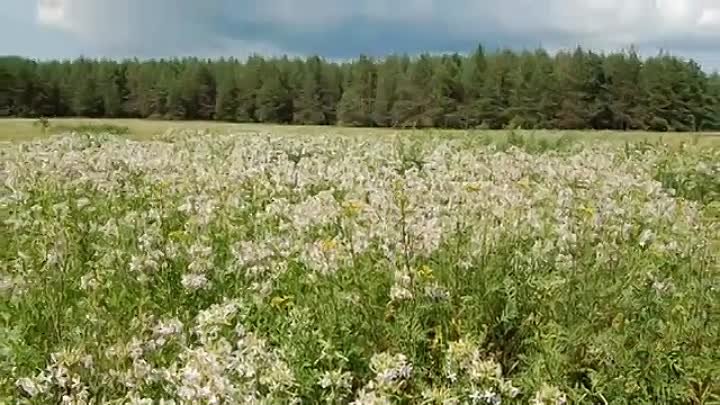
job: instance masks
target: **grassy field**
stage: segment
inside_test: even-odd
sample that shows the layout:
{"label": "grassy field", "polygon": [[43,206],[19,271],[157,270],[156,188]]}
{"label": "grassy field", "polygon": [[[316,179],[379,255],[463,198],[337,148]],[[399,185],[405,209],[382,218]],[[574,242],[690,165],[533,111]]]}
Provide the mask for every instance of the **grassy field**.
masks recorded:
{"label": "grassy field", "polygon": [[[373,129],[313,126],[296,126],[253,124],[241,124],[197,121],[165,121],[130,119],[94,119],[65,118],[50,120],[50,127],[44,131],[33,119],[0,119],[0,141],[18,141],[38,139],[49,135],[102,126],[112,126],[127,129],[129,138],[139,140],[149,139],[167,132],[184,130],[195,131],[208,131],[216,133],[266,133],[294,135],[312,135],[333,134],[362,136],[395,134],[399,132],[430,133],[434,136],[455,137],[463,137],[467,135],[484,136],[501,141],[506,138],[508,131],[497,131],[475,130],[470,131],[454,130],[425,130],[419,131],[378,128]],[[669,133],[590,131],[554,131],[546,130],[532,131],[517,131],[526,136],[533,135],[540,138],[555,139],[565,136],[579,141],[624,143],[632,142],[666,143],[670,145],[676,145],[684,143],[711,146],[720,146],[720,133]]]}
{"label": "grassy field", "polygon": [[[0,121],[6,143],[0,145],[0,404],[188,404],[436,404],[440,405],[719,404],[720,396],[720,150],[709,137],[670,136],[633,144],[582,141],[600,138],[629,139],[630,134],[597,134],[420,131],[413,132],[135,121],[92,121],[130,128],[130,134],[89,133],[44,135],[27,120]],[[87,124],[77,120],[57,120],[54,129]],[[185,129],[157,137],[178,124]]]}

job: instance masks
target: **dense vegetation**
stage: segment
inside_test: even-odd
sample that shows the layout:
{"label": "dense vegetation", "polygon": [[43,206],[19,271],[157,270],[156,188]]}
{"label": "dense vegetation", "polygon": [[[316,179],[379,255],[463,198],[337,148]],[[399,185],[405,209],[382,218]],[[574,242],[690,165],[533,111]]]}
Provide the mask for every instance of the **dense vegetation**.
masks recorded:
{"label": "dense vegetation", "polygon": [[110,134],[63,135],[26,143],[0,145],[0,403],[24,405],[219,405],[223,404],[432,405],[714,405],[720,400],[720,149],[672,148],[657,144],[592,145],[512,134],[500,144],[480,134],[440,137],[421,133],[393,136],[292,135],[211,134],[188,131],[141,142]]}
{"label": "dense vegetation", "polygon": [[380,60],[364,57],[345,63],[332,63],[317,57],[302,59],[252,57],[245,61],[230,59],[213,60],[189,59],[138,61],[87,60],[39,62],[10,56],[0,60],[0,116],[34,117],[41,116],[127,117],[309,124],[336,124],[362,126],[383,126],[591,129],[639,129],[661,131],[707,130],[720,128],[720,76],[703,71],[697,63],[662,53],[655,57],[642,59],[633,51],[604,55],[581,49],[551,55],[543,50],[520,52],[505,50],[488,54],[481,47],[469,55],[418,56],[394,55]]}

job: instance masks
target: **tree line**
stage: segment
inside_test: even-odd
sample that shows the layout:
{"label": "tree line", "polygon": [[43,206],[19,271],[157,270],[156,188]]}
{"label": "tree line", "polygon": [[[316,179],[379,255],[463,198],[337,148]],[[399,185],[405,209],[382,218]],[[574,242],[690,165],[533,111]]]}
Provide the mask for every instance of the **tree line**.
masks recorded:
{"label": "tree line", "polygon": [[179,120],[215,120],[219,121],[391,127],[596,129],[674,131],[720,130],[720,76],[704,72],[698,63],[665,53],[643,59],[633,50],[604,54],[578,48],[551,54],[542,49],[518,52],[510,50],[487,52],[480,46],[468,55],[453,54],[408,56],[394,55],[377,59],[365,56],[346,62],[331,62],[316,56],[304,58],[266,58],[255,55],[244,60],[187,58],[164,60],[96,60],[84,58],[62,61],[38,61],[17,57],[0,57],[0,117],[61,117],[65,116],[147,118]]}

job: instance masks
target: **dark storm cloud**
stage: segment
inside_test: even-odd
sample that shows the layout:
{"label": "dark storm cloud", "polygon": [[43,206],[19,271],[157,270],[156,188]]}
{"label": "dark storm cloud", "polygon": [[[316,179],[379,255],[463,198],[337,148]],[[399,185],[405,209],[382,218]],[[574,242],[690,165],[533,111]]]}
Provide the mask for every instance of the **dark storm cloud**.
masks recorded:
{"label": "dark storm cloud", "polygon": [[[715,53],[720,35],[720,6],[712,0],[503,0],[303,0],[39,0],[37,12],[38,30],[59,30],[69,33],[91,53],[109,55],[172,56],[186,54],[242,56],[254,52],[266,53],[317,54],[332,58],[348,58],[361,53],[379,55],[395,52],[420,52],[469,51],[480,41],[488,47],[534,48],[542,45],[551,50],[580,44],[599,49],[617,49],[637,43],[648,54],[662,47],[681,54],[685,52],[707,56]],[[12,4],[21,4],[21,0],[5,0]]]}

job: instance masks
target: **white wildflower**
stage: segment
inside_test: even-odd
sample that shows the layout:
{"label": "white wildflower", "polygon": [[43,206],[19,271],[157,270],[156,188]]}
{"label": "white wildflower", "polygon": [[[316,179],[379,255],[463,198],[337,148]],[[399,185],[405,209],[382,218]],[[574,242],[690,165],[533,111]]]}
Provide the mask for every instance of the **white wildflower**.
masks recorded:
{"label": "white wildflower", "polygon": [[0,294],[5,293],[3,292],[9,291],[15,287],[15,282],[13,278],[8,275],[0,275]]}
{"label": "white wildflower", "polygon": [[91,204],[91,202],[88,198],[82,197],[76,201],[76,204],[78,209],[82,209],[87,206]]}
{"label": "white wildflower", "polygon": [[164,321],[162,321],[156,324],[152,331],[155,345],[162,346],[171,338],[182,334],[183,329],[183,325],[181,321],[175,318]]}
{"label": "white wildflower", "polygon": [[391,301],[396,302],[408,301],[413,299],[413,295],[411,291],[404,287],[396,285],[392,285],[390,292],[390,297]]}
{"label": "white wildflower", "polygon": [[341,370],[325,371],[321,377],[318,384],[325,389],[329,389],[341,391],[348,391],[351,389],[352,379],[352,374],[349,372],[344,372]]}
{"label": "white wildflower", "polygon": [[391,355],[388,353],[380,353],[373,355],[370,361],[370,367],[376,374],[376,381],[379,387],[384,388],[395,389],[399,387],[403,382],[411,377],[413,369],[412,364],[408,362],[406,356],[402,354]]}
{"label": "white wildflower", "polygon": [[427,297],[433,300],[438,301],[447,301],[450,297],[450,292],[446,288],[435,283],[430,285],[425,286],[424,290]]}
{"label": "white wildflower", "polygon": [[82,276],[80,280],[80,285],[83,290],[89,291],[94,290],[98,288],[100,284],[96,277],[94,273],[89,273]]}
{"label": "white wildflower", "polygon": [[391,405],[392,403],[389,398],[382,394],[379,394],[374,391],[362,389],[359,392],[355,400],[353,400],[349,405]]}
{"label": "white wildflower", "polygon": [[191,274],[183,274],[181,282],[184,288],[188,290],[193,291],[199,290],[205,288],[208,284],[207,277],[203,274],[189,273]]}
{"label": "white wildflower", "polygon": [[493,405],[500,405],[502,402],[502,397],[497,393],[490,389],[487,389],[483,391],[474,391],[470,393],[469,397],[472,404],[482,405],[486,404]]}
{"label": "white wildflower", "polygon": [[639,245],[644,248],[648,246],[654,241],[656,236],[654,232],[653,231],[649,229],[645,229],[641,234],[638,240]]}
{"label": "white wildflower", "polygon": [[24,393],[31,397],[34,397],[41,393],[41,389],[38,385],[33,379],[27,378],[21,378],[17,380],[16,385],[23,390]]}
{"label": "white wildflower", "polygon": [[565,394],[556,387],[545,384],[534,395],[530,402],[531,405],[565,405],[567,402],[567,398]]}

